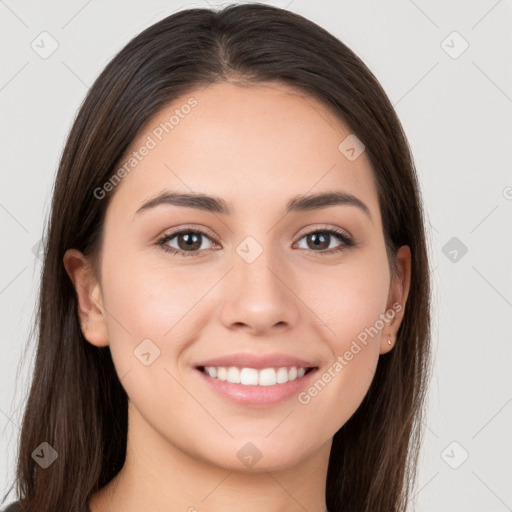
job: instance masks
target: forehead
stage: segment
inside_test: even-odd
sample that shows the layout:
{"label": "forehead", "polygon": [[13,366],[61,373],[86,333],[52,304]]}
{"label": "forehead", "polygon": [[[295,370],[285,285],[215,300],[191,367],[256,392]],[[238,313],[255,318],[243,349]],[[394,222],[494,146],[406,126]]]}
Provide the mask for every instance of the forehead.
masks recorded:
{"label": "forehead", "polygon": [[232,205],[235,216],[242,207],[258,212],[263,207],[280,209],[290,196],[334,189],[343,190],[364,199],[377,218],[379,213],[373,210],[378,201],[370,164],[364,152],[352,162],[340,151],[339,146],[351,133],[350,128],[321,102],[301,91],[281,83],[261,83],[241,86],[226,81],[192,90],[171,102],[151,117],[132,142],[116,169],[131,161],[132,165],[125,165],[126,171],[114,194],[113,207],[123,206],[125,214],[134,213],[144,200],[164,190],[192,191],[224,197]]}

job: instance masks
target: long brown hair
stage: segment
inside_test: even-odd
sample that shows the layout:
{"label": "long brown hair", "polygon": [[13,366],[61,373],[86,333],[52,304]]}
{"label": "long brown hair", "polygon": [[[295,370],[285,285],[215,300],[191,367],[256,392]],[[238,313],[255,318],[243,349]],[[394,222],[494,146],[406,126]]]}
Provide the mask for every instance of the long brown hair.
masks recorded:
{"label": "long brown hair", "polygon": [[[406,509],[414,482],[421,439],[424,402],[430,371],[430,287],[424,216],[417,178],[411,152],[399,120],[379,82],[361,60],[343,43],[313,22],[291,12],[263,4],[231,5],[221,10],[192,8],[174,14],[145,29],[114,57],[91,87],[75,120],[62,155],[54,189],[50,219],[47,229],[37,317],[38,340],[33,377],[22,425],[15,483],[18,496],[26,512],[82,511],[92,494],[107,484],[124,465],[127,436],[127,396],[116,373],[108,347],[98,348],[86,341],[80,328],[75,291],[63,265],[63,254],[71,247],[97,259],[109,196],[99,201],[93,192],[113,176],[122,155],[146,121],[169,102],[196,87],[232,78],[247,82],[281,81],[318,99],[331,109],[365,145],[377,185],[384,235],[392,269],[398,247],[408,245],[413,256],[409,297],[394,349],[380,358],[371,387],[358,409],[334,436],[327,475],[326,502],[329,512],[392,512]],[[58,454],[57,460],[44,470],[31,455],[42,442],[47,442]]]}

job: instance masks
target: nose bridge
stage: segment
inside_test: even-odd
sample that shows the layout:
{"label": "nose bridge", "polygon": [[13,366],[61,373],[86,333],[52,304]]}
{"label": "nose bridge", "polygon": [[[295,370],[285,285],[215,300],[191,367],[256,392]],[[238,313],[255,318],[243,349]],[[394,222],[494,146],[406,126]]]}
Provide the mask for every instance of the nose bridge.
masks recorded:
{"label": "nose bridge", "polygon": [[262,331],[277,324],[292,324],[298,316],[297,305],[292,298],[293,294],[287,287],[294,287],[289,283],[280,258],[276,256],[277,248],[269,245],[273,244],[271,236],[258,236],[259,240],[254,236],[248,235],[235,247],[235,251],[229,286],[235,286],[225,296],[230,298],[223,304],[223,320],[226,326],[234,324],[245,324],[255,330]]}
{"label": "nose bridge", "polygon": [[[251,294],[255,292],[265,295],[269,293],[276,294],[281,294],[283,285],[281,281],[276,277],[276,273],[279,273],[278,267],[280,267],[276,253],[276,248],[272,246],[272,237],[259,235],[257,240],[255,236],[248,235],[236,246],[235,250],[237,257],[234,262],[235,268],[235,272],[240,275],[240,285],[250,289]],[[271,296],[266,298],[270,300]]]}

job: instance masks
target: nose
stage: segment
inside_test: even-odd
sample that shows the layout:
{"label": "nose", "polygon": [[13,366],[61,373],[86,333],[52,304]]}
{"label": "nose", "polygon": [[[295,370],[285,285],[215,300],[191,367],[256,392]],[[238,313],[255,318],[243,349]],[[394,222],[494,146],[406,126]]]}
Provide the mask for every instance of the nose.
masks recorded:
{"label": "nose", "polygon": [[300,318],[300,300],[294,292],[293,276],[290,269],[286,270],[285,265],[272,256],[269,251],[265,250],[256,259],[250,263],[237,255],[233,259],[233,267],[226,277],[222,290],[222,301],[221,318],[224,326],[230,330],[238,329],[254,335],[267,335],[278,328],[281,332],[294,327]]}

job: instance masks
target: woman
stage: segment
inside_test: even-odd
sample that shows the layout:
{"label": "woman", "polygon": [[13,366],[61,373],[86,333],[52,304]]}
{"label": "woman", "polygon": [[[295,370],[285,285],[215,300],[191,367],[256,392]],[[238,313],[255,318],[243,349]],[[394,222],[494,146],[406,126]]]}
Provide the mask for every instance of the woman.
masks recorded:
{"label": "woman", "polygon": [[23,511],[231,510],[243,504],[245,510],[404,511],[414,482],[430,356],[430,286],[421,199],[412,157],[398,118],[376,78],[349,48],[317,25],[289,11],[258,4],[244,4],[219,10],[188,9],[169,16],[140,33],[113,59],[92,86],[71,129],[56,178],[39,301],[39,339],[33,381],[22,426],[16,484]]}

